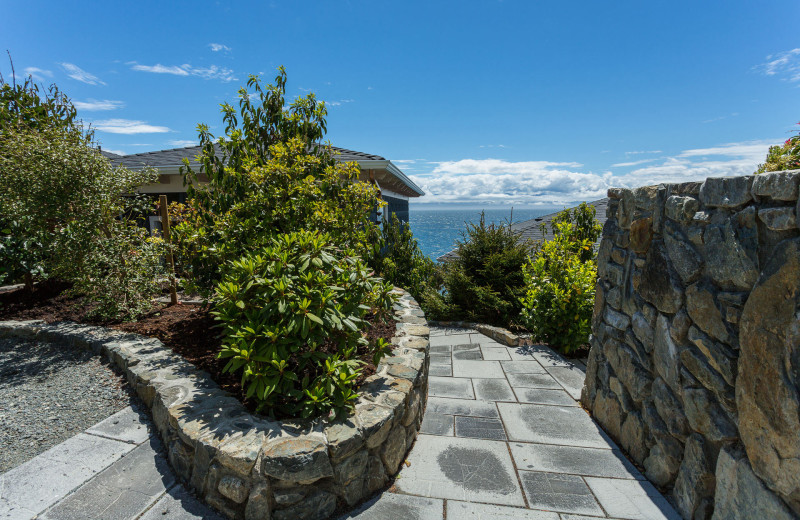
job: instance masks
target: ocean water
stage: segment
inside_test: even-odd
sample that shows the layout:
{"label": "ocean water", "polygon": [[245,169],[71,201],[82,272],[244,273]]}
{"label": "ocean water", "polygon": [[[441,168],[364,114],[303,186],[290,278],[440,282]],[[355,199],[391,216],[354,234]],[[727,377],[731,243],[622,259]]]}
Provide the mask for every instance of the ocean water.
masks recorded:
{"label": "ocean water", "polygon": [[[461,233],[466,231],[466,222],[477,224],[480,219],[481,209],[420,209],[412,205],[410,209],[410,227],[424,254],[435,260],[440,256],[454,249],[456,241],[461,239]],[[513,223],[520,222],[556,212],[560,209],[515,209],[513,211]],[[486,224],[503,223],[512,217],[512,208],[493,208],[484,210]]]}

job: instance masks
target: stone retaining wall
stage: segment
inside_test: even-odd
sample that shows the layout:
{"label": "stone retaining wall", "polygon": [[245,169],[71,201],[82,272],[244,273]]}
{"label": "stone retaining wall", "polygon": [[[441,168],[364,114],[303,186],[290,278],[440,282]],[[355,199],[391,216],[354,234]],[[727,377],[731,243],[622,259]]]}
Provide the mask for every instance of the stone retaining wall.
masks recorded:
{"label": "stone retaining wall", "polygon": [[589,362],[582,401],[604,428],[645,471],[651,481],[669,490],[678,509],[685,518],[796,518],[800,511],[800,230],[797,224],[800,170],[733,178],[709,178],[704,182],[609,190],[610,201],[598,258],[598,279]]}
{"label": "stone retaining wall", "polygon": [[417,435],[426,403],[429,356],[427,324],[418,304],[405,291],[394,309],[397,330],[392,353],[360,389],[355,411],[342,420],[318,419],[312,422],[275,421],[251,415],[236,398],[221,389],[206,375],[164,346],[159,340],[102,328],[66,323],[47,325],[41,322],[0,322],[0,336],[16,336],[68,343],[90,348],[108,357],[124,371],[131,385],[152,412],[154,423],[165,443],[169,460],[177,474],[211,505],[231,518],[287,520],[328,518],[337,507],[346,509],[383,487],[398,470]]}

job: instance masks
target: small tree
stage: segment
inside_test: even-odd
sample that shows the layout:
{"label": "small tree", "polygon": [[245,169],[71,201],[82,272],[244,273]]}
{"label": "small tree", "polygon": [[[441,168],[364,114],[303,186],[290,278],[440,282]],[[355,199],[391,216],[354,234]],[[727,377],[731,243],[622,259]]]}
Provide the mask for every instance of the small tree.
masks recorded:
{"label": "small tree", "polygon": [[[356,163],[338,163],[331,147],[320,143],[327,129],[325,105],[312,94],[296,100],[286,108],[285,94],[286,74],[282,66],[273,84],[263,89],[257,76],[250,76],[247,89],[239,89],[239,112],[227,104],[221,105],[227,135],[216,140],[205,125],[199,125],[202,152],[198,158],[201,164],[199,171],[193,171],[186,159],[184,168],[192,209],[188,218],[176,228],[185,267],[195,289],[206,294],[220,278],[228,262],[267,245],[274,236],[303,229],[325,232],[341,247],[354,249],[358,254],[368,256],[379,232],[370,219],[370,214],[379,204],[377,186],[357,181],[359,170]],[[201,188],[197,183],[200,173],[208,175],[209,183]]]}

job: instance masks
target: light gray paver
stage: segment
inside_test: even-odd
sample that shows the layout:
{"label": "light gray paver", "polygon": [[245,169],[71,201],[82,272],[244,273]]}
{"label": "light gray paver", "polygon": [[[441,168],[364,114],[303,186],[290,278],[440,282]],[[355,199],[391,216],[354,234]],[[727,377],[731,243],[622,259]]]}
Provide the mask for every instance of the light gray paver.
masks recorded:
{"label": "light gray paver", "polygon": [[577,401],[563,389],[520,388],[515,388],[514,391],[519,402],[523,403],[542,404],[564,406],[579,406]]}
{"label": "light gray paver", "polygon": [[576,364],[566,359],[558,353],[548,348],[546,349],[533,351],[533,357],[541,364],[546,367],[576,367]]}
{"label": "light gray paver", "polygon": [[603,515],[603,511],[595,499],[590,490],[582,478],[578,476],[555,473],[520,471],[520,476],[530,508],[543,509],[561,512],[599,515]]}
{"label": "light gray paver", "polygon": [[511,373],[506,375],[509,382],[514,388],[545,388],[562,390],[563,388],[553,377],[546,373],[542,374],[535,373],[531,374],[517,373]]}
{"label": "light gray paver", "polygon": [[435,346],[431,346],[430,349],[430,355],[433,356],[438,355],[436,354],[448,353],[452,352],[452,345],[439,345]]}
{"label": "light gray paver", "polygon": [[604,448],[610,449],[614,446],[584,410],[578,407],[564,407],[532,404],[496,403],[505,425],[509,440],[573,446]]}
{"label": "light gray paver", "polygon": [[224,520],[226,519],[201,502],[191,494],[181,485],[177,485],[171,489],[165,494],[143,515],[138,520]]}
{"label": "light gray paver", "polygon": [[161,446],[161,442],[154,438],[150,442],[141,444],[119,461],[111,465],[77,490],[48,510],[41,516],[42,520],[81,520],[86,519],[125,520],[139,516],[175,483],[176,479],[163,455],[157,453]]}
{"label": "light gray paver", "polygon": [[484,360],[510,360],[510,356],[508,353],[506,348],[502,347],[498,347],[481,345],[480,349]]}
{"label": "light gray paver", "polygon": [[420,433],[443,436],[454,436],[454,417],[449,415],[426,413],[421,424]]}
{"label": "light gray paver", "polygon": [[339,520],[393,520],[404,519],[427,520],[439,520],[443,519],[444,507],[443,500],[431,498],[427,498],[386,492],[371,500],[355,511],[340,517]]}
{"label": "light gray paver", "polygon": [[0,476],[0,517],[16,515],[20,509],[40,513],[122,456],[135,448],[132,444],[85,434],[79,434]]}
{"label": "light gray paver", "polygon": [[462,350],[453,352],[453,360],[470,360],[477,361],[483,359],[481,351],[478,348],[473,350]]}
{"label": "light gray paver", "polygon": [[453,374],[454,378],[489,378],[504,379],[505,377],[499,361],[487,361],[465,360],[454,359],[453,364]]}
{"label": "light gray paver", "polygon": [[455,416],[455,433],[457,437],[462,437],[484,439],[499,440],[506,441],[506,436],[502,422],[498,419],[492,418]]}
{"label": "light gray paver", "polygon": [[587,477],[586,481],[602,506],[610,516],[623,519],[642,520],[680,520],[680,515],[673,509],[662,495],[647,481],[624,480],[618,479]]}
{"label": "light gray paver", "polygon": [[481,333],[475,333],[470,334],[470,338],[472,343],[491,346],[503,347],[506,346],[485,335]]}
{"label": "light gray paver", "polygon": [[447,518],[461,520],[559,520],[559,515],[553,512],[526,509],[504,506],[465,502],[450,500],[447,503]]}
{"label": "light gray paver", "polygon": [[447,364],[436,364],[438,365],[431,364],[429,368],[429,373],[431,376],[452,377],[452,367],[449,363]]}
{"label": "light gray paver", "polygon": [[470,334],[454,334],[456,335],[433,336],[429,338],[430,344],[432,346],[449,345],[470,344]]}
{"label": "light gray paver", "polygon": [[490,401],[505,401],[516,402],[515,395],[508,383],[505,379],[472,379],[476,399]]}
{"label": "light gray paver", "polygon": [[471,400],[430,397],[427,406],[425,416],[429,415],[454,415],[480,417],[491,417],[498,418],[499,414],[495,403],[489,401]]}
{"label": "light gray paver", "polygon": [[575,400],[579,400],[580,398],[585,378],[585,372],[581,370],[576,366],[571,367],[545,367],[547,371]]}
{"label": "light gray paver", "polygon": [[632,479],[641,479],[645,478],[627,460],[620,452],[614,450],[545,444],[525,443],[510,443],[513,458],[518,469],[547,472],[556,472],[580,475]]}
{"label": "light gray paver", "polygon": [[547,374],[546,370],[538,362],[531,358],[524,360],[501,361],[501,366],[506,374]]}
{"label": "light gray paver", "polygon": [[430,376],[428,382],[429,386],[428,390],[429,396],[442,397],[448,397],[466,399],[474,399],[474,392],[470,379],[458,379],[450,377]]}
{"label": "light gray paver", "polygon": [[87,433],[119,440],[125,442],[137,444],[144,442],[150,435],[148,424],[147,414],[142,410],[135,410],[131,407],[127,407],[85,431]]}
{"label": "light gray paver", "polygon": [[473,501],[503,505],[523,506],[524,502],[506,444],[498,441],[420,435],[408,459],[410,465],[402,468],[395,485],[398,490],[404,493],[436,498]]}

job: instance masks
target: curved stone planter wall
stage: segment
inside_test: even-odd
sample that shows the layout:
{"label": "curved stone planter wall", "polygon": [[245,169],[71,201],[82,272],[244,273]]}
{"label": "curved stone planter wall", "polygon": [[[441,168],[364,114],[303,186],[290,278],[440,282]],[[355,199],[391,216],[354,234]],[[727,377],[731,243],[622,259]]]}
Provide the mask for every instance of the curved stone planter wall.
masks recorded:
{"label": "curved stone planter wall", "polygon": [[644,469],[650,480],[671,490],[679,511],[686,518],[760,518],[785,519],[800,518],[800,232],[797,224],[800,170],[754,176],[706,179],[703,183],[670,184],[626,190],[609,190],[608,216],[598,254],[598,279],[590,354],[582,401],[594,416]]}
{"label": "curved stone planter wall", "polygon": [[400,299],[394,308],[396,327],[392,353],[360,389],[355,411],[341,421],[318,419],[310,423],[274,421],[251,415],[236,398],[221,390],[209,377],[164,346],[159,340],[102,328],[66,323],[47,325],[41,322],[0,322],[0,336],[32,337],[46,341],[72,343],[104,354],[125,372],[129,382],[152,412],[153,420],[167,448],[168,458],[177,474],[211,505],[232,518],[289,520],[328,518],[337,507],[351,506],[383,487],[398,470],[418,432],[426,404],[429,355],[427,324],[418,304],[405,291],[399,291]]}

